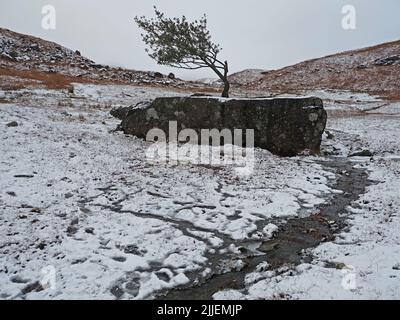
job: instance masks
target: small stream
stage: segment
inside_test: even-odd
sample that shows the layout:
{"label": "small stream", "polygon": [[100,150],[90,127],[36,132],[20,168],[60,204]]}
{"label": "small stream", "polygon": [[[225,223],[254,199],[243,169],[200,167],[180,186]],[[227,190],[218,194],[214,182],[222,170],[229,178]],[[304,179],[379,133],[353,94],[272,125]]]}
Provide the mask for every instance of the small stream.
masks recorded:
{"label": "small stream", "polygon": [[[286,265],[296,266],[304,262],[311,262],[313,257],[305,252],[316,247],[323,242],[333,241],[336,234],[346,229],[346,208],[359,198],[366,191],[366,187],[373,183],[368,178],[366,170],[357,168],[346,158],[332,158],[327,161],[319,161],[325,170],[329,170],[337,175],[337,179],[330,187],[343,192],[339,194],[333,194],[329,202],[314,209],[315,214],[308,216],[299,214],[300,218],[292,218],[281,225],[274,238],[265,242],[250,240],[240,242],[232,240],[228,237],[224,237],[224,247],[228,248],[231,244],[244,248],[240,254],[218,252],[207,255],[209,263],[206,267],[211,269],[211,273],[203,278],[199,278],[199,271],[187,275],[191,280],[189,284],[166,292],[160,292],[157,299],[162,300],[210,300],[216,292],[229,289],[246,290],[245,281],[246,275],[255,271],[257,266],[263,262],[268,262],[268,270],[275,270]],[[245,263],[242,268],[227,271],[221,268],[221,263],[228,260],[235,261],[241,260]],[[258,223],[258,230],[262,230],[270,221],[264,220]]]}

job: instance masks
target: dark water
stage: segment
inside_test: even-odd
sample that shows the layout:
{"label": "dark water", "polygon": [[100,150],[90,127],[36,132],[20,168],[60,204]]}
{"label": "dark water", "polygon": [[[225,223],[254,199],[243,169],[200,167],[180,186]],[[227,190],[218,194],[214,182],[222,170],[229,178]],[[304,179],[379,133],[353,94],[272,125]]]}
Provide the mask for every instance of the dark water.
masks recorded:
{"label": "dark water", "polygon": [[[356,168],[346,159],[334,158],[329,161],[324,161],[320,163],[325,169],[334,172],[338,178],[330,187],[342,191],[342,193],[333,195],[326,205],[315,208],[313,215],[302,218],[294,218],[289,220],[281,226],[275,237],[271,240],[258,244],[253,241],[236,242],[226,237],[223,238],[226,248],[231,243],[243,247],[243,252],[237,255],[224,253],[208,254],[209,263],[207,267],[212,269],[211,275],[205,278],[199,278],[199,272],[187,275],[191,281],[190,284],[159,294],[158,299],[163,300],[207,300],[212,299],[213,294],[219,291],[229,289],[245,289],[244,280],[247,274],[253,272],[260,263],[267,261],[269,265],[268,270],[274,270],[286,265],[296,266],[304,262],[312,262],[312,256],[304,255],[304,250],[314,248],[325,241],[333,241],[336,234],[346,228],[346,207],[359,198],[365,191],[366,187],[372,183],[368,178],[368,174],[364,169]],[[228,260],[242,259],[246,265],[239,271],[220,272],[220,262]],[[262,230],[270,221],[263,220],[258,225],[258,230]],[[252,246],[258,246],[257,252],[245,249]]]}

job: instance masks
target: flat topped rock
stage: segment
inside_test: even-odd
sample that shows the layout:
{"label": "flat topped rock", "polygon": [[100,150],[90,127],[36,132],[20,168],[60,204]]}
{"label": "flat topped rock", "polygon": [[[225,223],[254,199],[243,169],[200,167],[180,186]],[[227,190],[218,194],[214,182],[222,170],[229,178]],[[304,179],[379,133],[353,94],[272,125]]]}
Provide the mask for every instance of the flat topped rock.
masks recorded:
{"label": "flat topped rock", "polygon": [[232,129],[254,129],[254,146],[268,150],[275,154],[282,156],[294,156],[305,151],[315,154],[319,153],[322,136],[326,126],[327,114],[323,107],[322,100],[314,97],[294,98],[227,99],[210,97],[169,97],[167,98],[158,98],[153,101],[141,103],[133,107],[113,111],[112,114],[123,120],[120,127],[126,134],[134,135],[140,138],[146,138],[147,133],[152,129],[157,128],[163,130],[168,135],[170,121],[177,121],[178,130],[193,129],[200,134],[202,129]]}

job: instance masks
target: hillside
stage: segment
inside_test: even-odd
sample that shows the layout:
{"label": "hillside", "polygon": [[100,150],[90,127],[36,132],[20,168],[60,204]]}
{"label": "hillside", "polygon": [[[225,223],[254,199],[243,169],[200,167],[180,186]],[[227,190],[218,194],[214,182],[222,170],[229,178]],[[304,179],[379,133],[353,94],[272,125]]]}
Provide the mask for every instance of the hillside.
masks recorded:
{"label": "hillside", "polygon": [[105,65],[98,64],[91,60],[82,56],[80,52],[71,50],[55,43],[31,36],[17,33],[6,29],[0,28],[0,87],[5,89],[22,87],[43,85],[52,88],[59,88],[68,87],[71,82],[117,83],[128,84],[137,84],[169,86],[181,86],[184,82],[174,77],[173,75],[167,76],[157,72],[147,72],[110,67]]}
{"label": "hillside", "polygon": [[396,41],[358,50],[345,52],[321,58],[307,61],[278,70],[261,72],[257,70],[246,70],[230,76],[233,83],[243,87],[265,91],[278,92],[293,92],[301,90],[329,89],[346,90],[372,93],[393,98],[400,98],[400,41]]}

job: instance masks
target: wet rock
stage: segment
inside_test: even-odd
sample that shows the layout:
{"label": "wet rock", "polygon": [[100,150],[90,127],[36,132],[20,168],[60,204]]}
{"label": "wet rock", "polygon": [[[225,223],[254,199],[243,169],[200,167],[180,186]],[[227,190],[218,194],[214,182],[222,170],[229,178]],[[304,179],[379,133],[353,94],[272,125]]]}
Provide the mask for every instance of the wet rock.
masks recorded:
{"label": "wet rock", "polygon": [[125,291],[130,295],[134,297],[136,297],[138,295],[140,287],[140,284],[136,281],[130,281],[125,284]]}
{"label": "wet rock", "polygon": [[246,129],[254,129],[255,139],[255,147],[259,147],[281,156],[295,156],[307,150],[311,154],[319,154],[320,146],[327,119],[327,114],[323,107],[323,101],[318,98],[306,98],[246,99],[201,98],[191,97],[172,97],[170,98],[158,98],[151,102],[143,103],[131,108],[125,113],[119,112],[117,117],[122,118],[121,129],[126,134],[134,135],[140,138],[146,138],[147,133],[154,128],[158,128],[164,131],[168,137],[169,121],[177,121],[179,131],[186,128],[194,129],[200,137],[201,129],[231,129],[242,129],[244,133]]}
{"label": "wet rock", "polygon": [[122,288],[118,285],[114,286],[110,289],[111,295],[112,293],[114,297],[115,296],[118,300],[119,299],[124,295],[124,292]]}
{"label": "wet rock", "polygon": [[157,277],[161,280],[165,282],[169,282],[170,281],[170,277],[168,273],[164,271],[158,271],[155,273]]}
{"label": "wet rock", "polygon": [[7,125],[5,126],[10,127],[18,127],[18,123],[15,121],[14,121],[7,123]]}
{"label": "wet rock", "polygon": [[174,80],[176,78],[174,74],[175,73],[169,73],[168,76],[169,79]]}

